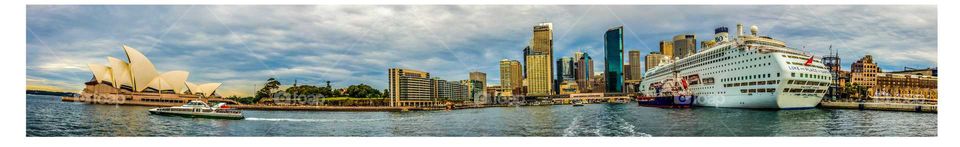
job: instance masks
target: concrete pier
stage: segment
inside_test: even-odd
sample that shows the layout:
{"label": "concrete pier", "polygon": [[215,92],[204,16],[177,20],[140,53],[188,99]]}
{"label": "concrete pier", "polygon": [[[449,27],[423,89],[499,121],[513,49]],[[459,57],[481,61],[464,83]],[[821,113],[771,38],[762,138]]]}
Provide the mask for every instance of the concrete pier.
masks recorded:
{"label": "concrete pier", "polygon": [[871,110],[896,111],[920,112],[924,112],[937,113],[937,105],[923,104],[914,104],[892,103],[863,102],[833,102],[825,101],[820,103],[820,107],[825,108],[848,109]]}

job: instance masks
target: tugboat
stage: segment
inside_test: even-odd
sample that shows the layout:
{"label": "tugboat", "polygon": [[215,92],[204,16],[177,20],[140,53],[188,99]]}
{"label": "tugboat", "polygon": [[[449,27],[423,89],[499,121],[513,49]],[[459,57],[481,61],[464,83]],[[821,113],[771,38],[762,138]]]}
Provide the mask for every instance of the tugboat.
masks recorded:
{"label": "tugboat", "polygon": [[[674,74],[674,78],[665,80],[663,83],[658,82],[651,85],[656,91],[656,95],[652,96],[647,96],[641,95],[636,98],[639,106],[644,106],[666,108],[691,108],[693,105],[696,98],[688,88],[687,80],[683,78],[680,78]],[[666,89],[667,91],[662,90]]]}
{"label": "tugboat", "polygon": [[240,111],[228,107],[225,103],[221,103],[216,105],[212,107],[206,103],[202,101],[195,100],[187,103],[181,106],[170,107],[162,108],[154,108],[149,110],[150,114],[161,115],[180,116],[184,117],[203,118],[233,119],[244,119],[244,117]]}

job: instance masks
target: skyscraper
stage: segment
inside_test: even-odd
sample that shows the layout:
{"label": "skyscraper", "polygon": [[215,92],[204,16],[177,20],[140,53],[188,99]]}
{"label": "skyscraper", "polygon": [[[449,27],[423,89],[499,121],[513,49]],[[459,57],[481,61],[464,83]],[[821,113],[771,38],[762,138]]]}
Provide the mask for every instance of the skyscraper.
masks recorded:
{"label": "skyscraper", "polygon": [[508,96],[516,95],[519,93],[513,93],[522,86],[522,69],[519,61],[513,60],[504,59],[500,61],[500,71],[501,87],[512,89],[510,95],[503,95]]}
{"label": "skyscraper", "polygon": [[574,82],[575,80],[574,64],[574,60],[573,57],[563,57],[556,61],[556,72],[557,77],[555,82],[554,83],[554,88],[558,95],[559,93],[560,84],[567,81]]}
{"label": "skyscraper", "polygon": [[591,87],[590,80],[593,75],[594,70],[593,62],[592,58],[587,53],[578,51],[574,53],[574,59],[576,60],[574,69],[575,75],[575,79],[580,87],[581,92],[590,91]]}
{"label": "skyscraper", "polygon": [[660,42],[660,54],[663,55],[667,56],[667,59],[673,59],[674,54],[673,50],[674,46],[672,41],[671,41],[664,40]]}
{"label": "skyscraper", "polygon": [[630,79],[633,80],[641,80],[642,78],[642,66],[640,56],[640,51],[636,50],[632,50],[628,52],[630,65],[630,71],[631,75]]}
{"label": "skyscraper", "polygon": [[623,50],[624,46],[623,41],[623,26],[619,26],[607,30],[604,36],[604,45],[605,57],[604,61],[605,65],[605,69],[604,72],[606,85],[605,88],[605,92],[612,93],[623,93],[623,81],[624,83],[623,74]]}
{"label": "skyscraper", "polygon": [[[524,70],[528,69],[527,64],[527,59],[526,59],[530,54],[530,46],[528,45],[524,47],[522,51],[523,52],[523,56],[522,61],[523,65],[522,66]],[[527,73],[524,71],[520,73],[522,73],[522,77],[525,79],[527,77]]]}
{"label": "skyscraper", "polygon": [[706,41],[701,41],[700,45],[701,49],[706,49],[714,46],[718,43],[714,40],[704,40]]}
{"label": "skyscraper", "polygon": [[697,52],[697,43],[696,38],[694,34],[680,34],[682,35],[677,35],[673,37],[673,56],[670,58],[679,58],[681,59],[694,54]]}
{"label": "skyscraper", "polygon": [[659,66],[660,61],[666,58],[668,58],[669,57],[658,52],[651,52],[651,53],[645,56],[645,65],[644,70],[645,72],[652,68],[657,66],[658,64]]}
{"label": "skyscraper", "polygon": [[626,81],[630,81],[633,80],[632,77],[632,67],[631,63],[627,62],[623,64],[623,72],[624,76],[623,77],[626,84]]}
{"label": "skyscraper", "polygon": [[466,95],[467,99],[464,100],[475,102],[473,103],[485,103],[484,99],[482,99],[481,95],[486,92],[482,91],[482,89],[486,87],[482,85],[481,86],[481,82],[477,80],[471,80],[467,79],[469,80],[460,80],[460,84],[464,85],[466,90]]}
{"label": "skyscraper", "polygon": [[561,82],[566,81],[574,81],[575,79],[575,61],[573,57],[564,57],[559,60],[558,61],[558,72],[562,74],[558,74],[558,76]]}
{"label": "skyscraper", "polygon": [[526,77],[528,84],[528,95],[535,96],[545,96],[554,94],[553,59],[552,36],[553,38],[552,29],[552,23],[541,23],[533,27],[533,37],[530,43],[530,49],[528,54],[525,58],[526,66]]}
{"label": "skyscraper", "polygon": [[481,93],[485,94],[487,82],[486,84],[486,73],[481,72],[477,71],[474,71],[469,73],[469,79],[479,81],[481,86],[480,87],[481,91],[484,91]]}

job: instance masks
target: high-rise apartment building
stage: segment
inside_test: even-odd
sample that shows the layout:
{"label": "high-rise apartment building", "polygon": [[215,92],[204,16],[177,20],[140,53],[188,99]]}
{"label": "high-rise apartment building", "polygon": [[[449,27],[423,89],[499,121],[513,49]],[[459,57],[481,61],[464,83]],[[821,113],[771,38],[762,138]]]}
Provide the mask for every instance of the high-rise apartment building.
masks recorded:
{"label": "high-rise apartment building", "polygon": [[391,106],[398,106],[399,102],[408,100],[419,101],[428,101],[432,100],[433,94],[432,85],[429,73],[417,70],[394,68],[389,68],[389,93]]}

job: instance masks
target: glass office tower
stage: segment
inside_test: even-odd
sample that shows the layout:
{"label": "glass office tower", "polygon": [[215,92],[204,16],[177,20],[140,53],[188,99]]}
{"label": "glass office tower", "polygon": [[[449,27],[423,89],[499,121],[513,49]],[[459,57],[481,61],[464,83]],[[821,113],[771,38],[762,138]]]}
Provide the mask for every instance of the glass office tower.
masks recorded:
{"label": "glass office tower", "polygon": [[604,62],[605,64],[604,77],[606,81],[605,92],[608,93],[623,93],[623,69],[624,65],[623,60],[623,26],[619,26],[607,30],[604,36],[604,45],[605,57]]}

